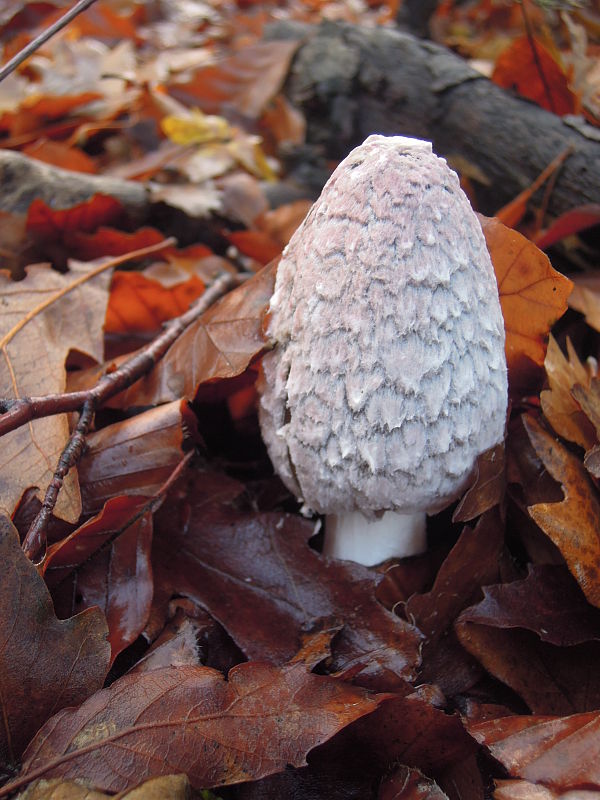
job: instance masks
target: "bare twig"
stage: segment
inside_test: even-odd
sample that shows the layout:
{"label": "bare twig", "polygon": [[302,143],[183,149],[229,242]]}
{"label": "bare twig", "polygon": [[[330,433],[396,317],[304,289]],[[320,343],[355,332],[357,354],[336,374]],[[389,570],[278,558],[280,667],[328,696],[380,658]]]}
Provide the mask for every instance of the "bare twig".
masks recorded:
{"label": "bare twig", "polygon": [[36,37],[4,65],[0,70],[0,82],[9,75],[22,63],[54,35],[62,29],[68,24],[79,14],[91,6],[97,0],[78,0],[78,2],[61,17],[55,22]]}
{"label": "bare twig", "polygon": [[[81,403],[74,407],[74,401],[84,401],[79,422],[72,434],[60,458],[53,479],[48,487],[44,501],[23,542],[23,550],[32,559],[45,547],[46,529],[56,503],[57,496],[67,473],[80,457],[84,442],[96,409],[107,400],[130,386],[151,370],[188,326],[194,322],[223,294],[247,276],[226,274],[218,278],[186,313],[171,321],[164,332],[148,345],[140,350],[113,372],[103,375],[94,387],[85,392],[52,396],[54,405],[49,412],[53,414],[81,407]],[[16,400],[9,414],[13,413],[12,422],[20,417],[33,419],[36,411],[45,410],[38,416],[44,416],[48,414],[48,406],[43,403],[44,398],[37,398],[40,402],[36,404],[34,397]]]}

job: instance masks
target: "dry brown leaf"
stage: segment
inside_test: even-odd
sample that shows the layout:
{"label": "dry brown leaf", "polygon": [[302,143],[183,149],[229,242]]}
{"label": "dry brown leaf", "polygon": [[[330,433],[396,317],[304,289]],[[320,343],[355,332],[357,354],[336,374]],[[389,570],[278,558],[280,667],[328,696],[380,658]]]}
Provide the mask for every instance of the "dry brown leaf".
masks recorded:
{"label": "dry brown leaf", "polygon": [[506,351],[511,387],[528,387],[531,382],[531,362],[540,366],[544,363],[547,336],[553,323],[566,311],[568,297],[572,287],[571,281],[553,269],[547,256],[521,234],[504,226],[498,219],[488,218],[479,215],[496,274],[506,333]]}
{"label": "dry brown leaf", "polygon": [[[2,306],[0,321],[0,394],[8,399],[63,392],[66,384],[65,360],[71,348],[86,353],[98,361],[102,360],[103,324],[108,298],[109,270],[104,266],[71,261],[69,273],[62,275],[45,265],[35,265],[28,268],[26,279],[14,283],[6,273],[0,273],[0,295]],[[53,475],[58,458],[69,436],[67,417],[63,414],[34,421],[2,437],[2,455],[0,467],[0,509],[10,516],[27,487],[38,486],[41,497]],[[72,470],[66,478],[55,509],[56,514],[72,522],[79,518],[81,507],[76,471]]]}
{"label": "dry brown leaf", "polygon": [[584,315],[587,324],[596,330],[600,332],[600,276],[592,273],[574,277],[574,287],[569,299],[569,306]]}
{"label": "dry brown leaf", "polygon": [[594,427],[572,394],[572,390],[577,383],[589,389],[592,376],[590,369],[581,363],[569,339],[567,339],[567,357],[565,357],[555,339],[550,335],[544,364],[550,388],[541,392],[540,399],[543,412],[556,432],[564,438],[581,446],[588,451],[598,440]]}
{"label": "dry brown leaf", "polygon": [[20,757],[29,740],[44,722],[63,707],[80,703],[101,687],[108,668],[110,648],[106,640],[107,628],[103,614],[97,609],[91,609],[70,619],[60,620],[56,617],[48,590],[36,568],[24,554],[20,546],[18,534],[8,519],[0,516],[0,765],[14,764]]}
{"label": "dry brown leaf", "polygon": [[571,572],[577,580],[591,605],[600,606],[600,503],[596,491],[579,459],[546,431],[533,417],[525,415],[523,421],[530,440],[537,454],[552,477],[561,484],[566,499],[559,503],[539,503],[528,507],[529,515],[560,550]]}
{"label": "dry brown leaf", "polygon": [[191,442],[197,439],[195,417],[183,400],[153,408],[126,420],[106,427],[88,436],[86,452],[80,462],[79,469],[83,505],[87,513],[99,511],[108,499],[124,495],[136,495],[153,496],[167,479],[183,457],[183,442],[188,435]]}
{"label": "dry brown leaf", "polygon": [[33,739],[26,752],[21,774],[12,787],[42,777],[80,778],[105,791],[126,791],[146,778],[185,771],[195,789],[251,781],[284,770],[287,765],[303,766],[308,752],[357,719],[374,711],[387,696],[376,696],[340,680],[309,674],[301,664],[279,668],[254,662],[240,664],[229,672],[228,681],[215,669],[193,666],[169,667],[148,672],[124,675],[107,689],[97,692],[78,708],[64,710],[50,720]]}
{"label": "dry brown leaf", "polygon": [[600,800],[600,791],[595,792],[590,790],[585,790],[585,792],[573,792],[563,793],[558,791],[554,791],[544,786],[523,780],[496,780],[495,783],[496,788],[494,794],[494,800],[558,800],[562,797],[566,800]]}
{"label": "dry brown leaf", "polygon": [[64,781],[60,779],[42,780],[34,782],[23,792],[18,795],[14,800],[188,800],[190,793],[189,779],[184,775],[168,775],[148,780],[130,791],[113,795],[109,795],[91,788],[81,781]]}
{"label": "dry brown leaf", "polygon": [[470,734],[488,749],[513,777],[519,777],[536,784],[542,784],[560,792],[584,787],[589,790],[600,790],[600,761],[598,757],[598,739],[600,728],[600,714],[596,711],[563,717],[545,716],[530,716],[506,717],[468,726]]}

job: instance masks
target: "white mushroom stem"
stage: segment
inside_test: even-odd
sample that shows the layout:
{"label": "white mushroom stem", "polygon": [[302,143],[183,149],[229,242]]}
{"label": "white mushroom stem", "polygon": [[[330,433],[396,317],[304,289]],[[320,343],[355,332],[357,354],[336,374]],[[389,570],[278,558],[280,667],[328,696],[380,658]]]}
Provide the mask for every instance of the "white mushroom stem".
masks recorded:
{"label": "white mushroom stem", "polygon": [[422,512],[411,514],[404,514],[387,510],[380,519],[369,520],[361,513],[357,511],[326,516],[325,536],[323,552],[326,556],[353,561],[368,566],[373,566],[391,558],[401,558],[422,553],[426,550],[426,514]]}

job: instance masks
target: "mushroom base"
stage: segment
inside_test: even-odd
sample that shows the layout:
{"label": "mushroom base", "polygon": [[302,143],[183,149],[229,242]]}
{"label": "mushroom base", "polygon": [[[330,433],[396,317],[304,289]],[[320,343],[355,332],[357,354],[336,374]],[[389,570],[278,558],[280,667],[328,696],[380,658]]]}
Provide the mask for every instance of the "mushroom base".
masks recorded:
{"label": "mushroom base", "polygon": [[323,554],[330,557],[349,560],[368,566],[372,566],[391,558],[401,558],[422,553],[426,550],[426,514],[422,512],[411,514],[403,514],[387,510],[380,519],[368,520],[359,511],[327,516],[326,521]]}

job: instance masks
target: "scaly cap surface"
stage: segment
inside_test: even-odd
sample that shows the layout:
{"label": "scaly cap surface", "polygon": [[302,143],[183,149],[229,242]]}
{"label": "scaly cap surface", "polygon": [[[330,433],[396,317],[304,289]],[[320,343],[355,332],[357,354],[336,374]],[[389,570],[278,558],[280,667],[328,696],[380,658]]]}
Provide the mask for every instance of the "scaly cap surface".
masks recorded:
{"label": "scaly cap surface", "polygon": [[326,514],[359,510],[368,515],[390,509],[405,512],[438,510],[457,496],[465,486],[478,455],[502,439],[507,405],[507,383],[503,323],[494,272],[478,221],[452,170],[432,152],[430,143],[402,137],[371,136],[340,163],[283,254],[271,303],[269,333],[277,346],[264,357],[260,411],[261,429],[273,464],[290,490],[312,509]]}

